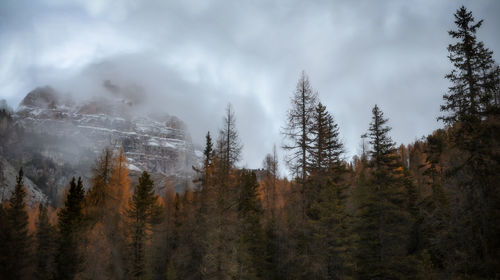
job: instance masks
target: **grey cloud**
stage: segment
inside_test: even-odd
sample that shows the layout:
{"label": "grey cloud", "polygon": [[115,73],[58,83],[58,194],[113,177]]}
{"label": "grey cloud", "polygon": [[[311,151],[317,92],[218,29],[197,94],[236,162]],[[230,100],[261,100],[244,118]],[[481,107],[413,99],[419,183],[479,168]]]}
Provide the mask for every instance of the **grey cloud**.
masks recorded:
{"label": "grey cloud", "polygon": [[6,98],[11,105],[16,105],[28,91],[39,85],[56,84],[65,91],[78,95],[99,94],[102,81],[108,79],[119,85],[136,85],[143,88],[151,107],[176,115],[186,121],[195,141],[202,142],[206,131],[216,132],[228,101],[234,105],[239,129],[244,145],[244,159],[240,164],[258,168],[267,152],[271,151],[272,145],[281,143],[279,128],[283,125],[290,98],[301,70],[308,72],[313,86],[338,122],[350,157],[357,152],[359,137],[367,129],[373,104],[379,104],[393,127],[392,136],[399,143],[408,143],[442,125],[436,121],[442,94],[446,92],[448,84],[443,77],[450,69],[446,48],[450,41],[447,31],[453,27],[453,13],[462,3],[472,10],[477,19],[486,19],[479,36],[494,53],[499,62],[500,39],[497,35],[500,24],[500,2],[491,0],[477,1],[317,1],[119,1],[73,0],[18,1],[6,0],[0,6],[0,98]]}

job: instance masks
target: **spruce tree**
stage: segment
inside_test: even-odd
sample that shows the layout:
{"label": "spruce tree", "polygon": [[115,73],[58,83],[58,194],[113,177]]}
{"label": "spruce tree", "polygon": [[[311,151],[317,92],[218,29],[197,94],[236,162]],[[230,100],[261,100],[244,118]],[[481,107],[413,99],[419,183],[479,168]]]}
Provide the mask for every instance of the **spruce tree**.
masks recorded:
{"label": "spruce tree", "polygon": [[4,258],[5,263],[1,264],[0,278],[5,279],[29,279],[31,270],[31,259],[32,255],[31,250],[31,236],[28,230],[28,215],[26,207],[26,192],[23,181],[23,171],[21,167],[16,180],[16,185],[6,206],[3,219],[6,227],[2,229],[4,242],[1,246],[5,246]]}
{"label": "spruce tree", "polygon": [[343,152],[343,145],[339,139],[339,130],[338,126],[334,121],[332,115],[327,111],[326,106],[320,103],[316,107],[313,122],[311,127],[311,131],[313,142],[310,148],[311,162],[310,170],[319,173],[324,174],[334,167],[338,167],[341,161],[340,157]]}
{"label": "spruce tree", "polygon": [[73,279],[77,273],[80,271],[83,260],[80,247],[82,230],[81,224],[83,217],[83,207],[84,193],[83,184],[81,178],[78,178],[78,182],[75,182],[74,176],[70,183],[70,187],[63,207],[58,214],[58,240],[56,258],[56,268],[55,279]]}
{"label": "spruce tree", "polygon": [[258,185],[255,173],[247,170],[241,170],[239,177],[239,190],[238,213],[241,224],[240,229],[239,256],[239,264],[242,269],[239,277],[247,278],[257,277],[261,278],[267,275],[266,255],[264,233],[262,228],[261,219],[263,211],[258,196]]}
{"label": "spruce tree", "polygon": [[312,206],[317,213],[318,219],[314,222],[316,227],[314,234],[314,238],[317,260],[322,267],[317,278],[330,279],[350,279],[354,276],[353,249],[353,233],[351,227],[351,223],[346,208],[346,202],[347,198],[345,192],[346,186],[340,183],[336,183],[332,180],[328,179],[321,192],[321,198],[317,201]]}
{"label": "spruce tree", "polygon": [[457,202],[453,225],[455,235],[450,239],[456,240],[455,250],[456,254],[450,254],[451,270],[457,273],[485,277],[500,273],[497,264],[500,260],[500,243],[497,237],[500,233],[500,227],[496,221],[500,218],[498,207],[500,200],[499,180],[500,154],[498,147],[500,137],[498,96],[500,87],[500,69],[493,59],[493,52],[487,49],[482,42],[477,39],[477,33],[483,22],[475,20],[471,12],[462,6],[455,14],[456,30],[449,31],[449,35],[458,42],[448,45],[449,58],[454,68],[446,77],[452,84],[443,98],[445,102],[440,109],[448,114],[439,118],[449,125],[453,146],[457,149],[447,173],[447,180],[457,185]]}
{"label": "spruce tree", "polygon": [[131,241],[130,246],[131,250],[130,271],[130,275],[132,279],[140,279],[148,273],[148,269],[146,259],[146,245],[152,229],[152,225],[159,222],[160,212],[160,207],[157,201],[158,197],[154,192],[154,184],[149,175],[146,171],[144,171],[139,179],[139,183],[135,188],[134,193],[129,203],[129,208],[127,211],[127,215],[130,220],[130,237]]}
{"label": "spruce tree", "polygon": [[48,210],[46,205],[40,204],[39,207],[38,217],[36,223],[36,263],[35,278],[42,280],[48,279],[52,279],[54,271],[54,264],[55,242],[54,238],[56,233],[54,227],[50,224],[48,216]]}
{"label": "spruce tree", "polygon": [[373,115],[368,134],[372,147],[367,177],[359,182],[357,187],[361,195],[358,202],[358,224],[356,229],[359,234],[356,256],[357,260],[358,274],[359,279],[393,279],[404,278],[405,273],[411,272],[407,259],[407,255],[409,228],[409,216],[406,205],[407,198],[401,164],[398,160],[394,143],[388,134],[391,128],[386,125],[387,121],[384,117],[382,112],[376,104],[372,111]]}

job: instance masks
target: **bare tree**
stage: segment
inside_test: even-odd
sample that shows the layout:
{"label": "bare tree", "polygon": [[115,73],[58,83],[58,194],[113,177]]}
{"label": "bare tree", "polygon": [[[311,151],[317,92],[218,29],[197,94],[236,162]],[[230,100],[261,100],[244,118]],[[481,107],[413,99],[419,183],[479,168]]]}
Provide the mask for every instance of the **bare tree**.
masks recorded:
{"label": "bare tree", "polygon": [[285,138],[285,142],[282,148],[289,152],[285,159],[287,164],[296,177],[300,178],[302,184],[303,208],[303,214],[305,210],[305,199],[304,195],[305,181],[307,177],[307,172],[309,164],[308,160],[308,156],[312,143],[311,129],[314,119],[314,112],[317,102],[317,93],[313,92],[308,77],[303,70],[298,81],[294,95],[291,100],[292,107],[288,112],[286,125],[282,132]]}
{"label": "bare tree", "polygon": [[218,155],[221,165],[221,166],[226,174],[229,173],[230,169],[240,160],[241,152],[243,145],[241,144],[235,124],[236,120],[234,112],[230,103],[226,108],[226,114],[223,120],[223,126],[219,132],[219,136],[217,145],[218,151]]}

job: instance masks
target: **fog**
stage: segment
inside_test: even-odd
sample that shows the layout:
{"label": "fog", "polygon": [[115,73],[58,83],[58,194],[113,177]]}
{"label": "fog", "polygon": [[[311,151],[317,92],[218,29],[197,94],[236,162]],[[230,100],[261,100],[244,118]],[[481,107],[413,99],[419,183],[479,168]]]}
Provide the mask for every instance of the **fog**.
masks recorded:
{"label": "fog", "polygon": [[348,158],[357,153],[361,135],[368,129],[373,105],[377,103],[391,122],[393,139],[399,143],[408,143],[443,125],[435,120],[440,115],[439,106],[448,86],[444,76],[451,68],[445,47],[451,42],[447,33],[453,26],[453,13],[462,4],[466,4],[476,18],[485,20],[478,36],[495,54],[495,59],[499,62],[500,40],[496,30],[500,25],[500,1],[421,1],[414,3],[403,1],[239,1],[60,1],[54,0],[32,1],[7,0],[0,3],[0,99],[5,98],[14,109],[29,91],[38,86],[50,85],[61,92],[81,98],[104,94],[103,82],[107,80],[140,105],[141,110],[167,113],[179,117],[186,123],[195,143],[202,145],[207,131],[215,134],[222,121],[225,106],[231,102],[236,113],[237,125],[244,148],[240,165],[253,168],[260,167],[265,154],[271,152],[274,144],[280,147],[282,140],[280,133],[300,71],[305,70],[320,98],[339,123],[341,136],[346,144]]}

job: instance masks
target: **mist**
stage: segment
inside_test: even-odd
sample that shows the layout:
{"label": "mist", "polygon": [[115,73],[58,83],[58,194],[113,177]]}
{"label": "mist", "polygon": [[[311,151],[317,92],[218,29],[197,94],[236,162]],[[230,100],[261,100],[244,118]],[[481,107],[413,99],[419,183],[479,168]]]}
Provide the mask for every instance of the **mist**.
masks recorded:
{"label": "mist", "polygon": [[[120,88],[120,92],[137,104],[138,112],[152,112],[177,116],[185,122],[195,144],[201,146],[208,130],[215,136],[222,121],[225,106],[231,102],[236,114],[236,123],[244,147],[240,167],[259,168],[266,154],[282,144],[281,130],[299,74],[305,69],[320,98],[338,122],[349,158],[359,152],[360,137],[369,126],[371,109],[376,102],[390,120],[393,139],[399,143],[408,143],[429,133],[443,124],[436,122],[442,94],[446,92],[449,83],[442,77],[452,68],[447,59],[448,31],[453,25],[453,13],[460,4],[453,1],[427,1],[416,3],[386,1],[382,3],[342,1],[321,1],[307,4],[299,1],[289,1],[285,3],[251,2],[240,3],[184,1],[180,3],[161,1],[134,2],[126,1],[4,1],[1,5],[0,99],[4,98],[14,108],[29,91],[38,86],[50,85],[60,92],[80,98],[110,94],[102,82],[108,81]],[[479,18],[487,19],[478,35],[498,57],[500,42],[495,30],[500,24],[498,16],[500,5],[497,1],[462,1]]]}

